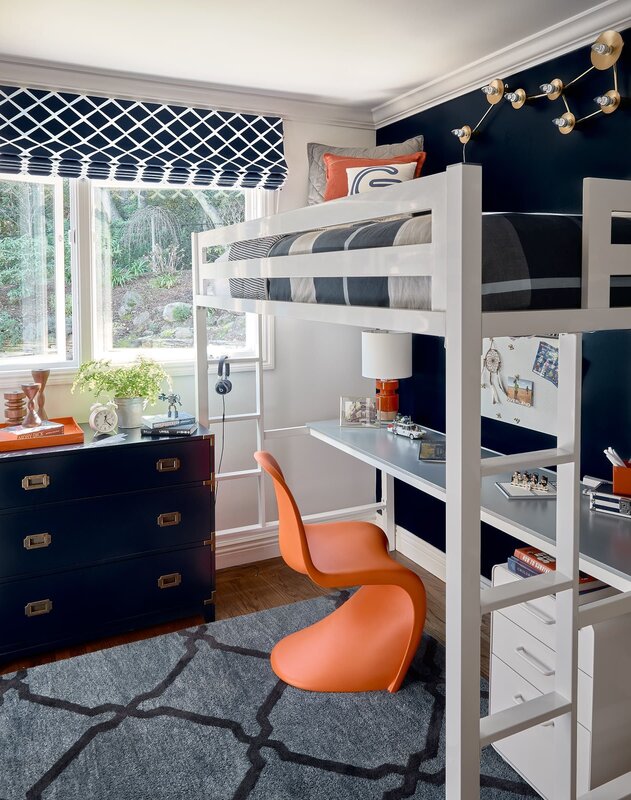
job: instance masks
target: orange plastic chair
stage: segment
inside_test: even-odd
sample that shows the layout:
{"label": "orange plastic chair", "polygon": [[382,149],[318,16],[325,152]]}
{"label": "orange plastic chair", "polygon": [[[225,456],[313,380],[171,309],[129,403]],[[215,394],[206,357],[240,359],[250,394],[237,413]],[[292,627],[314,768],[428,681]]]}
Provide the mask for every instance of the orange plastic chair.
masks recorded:
{"label": "orange plastic chair", "polygon": [[277,676],[294,687],[319,692],[357,692],[379,690],[398,691],[421,639],[426,613],[426,595],[423,583],[417,575],[391,558],[388,553],[386,536],[379,526],[366,522],[353,521],[305,525],[279,465],[269,452],[254,452],[255,461],[273,478],[279,513],[279,540],[282,557],[291,568],[310,577],[317,585],[328,588],[362,586],[346,602],[324,619],[281,640],[272,650],[271,666]]}

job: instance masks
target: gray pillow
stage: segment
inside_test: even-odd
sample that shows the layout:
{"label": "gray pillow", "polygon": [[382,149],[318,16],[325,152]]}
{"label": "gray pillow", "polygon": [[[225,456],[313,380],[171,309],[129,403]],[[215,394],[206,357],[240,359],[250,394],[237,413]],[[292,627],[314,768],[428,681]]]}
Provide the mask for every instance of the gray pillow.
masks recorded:
{"label": "gray pillow", "polygon": [[307,147],[309,168],[308,179],[308,206],[323,202],[326,185],[326,174],[323,159],[325,153],[354,157],[371,158],[386,158],[415,153],[423,150],[423,136],[420,135],[400,143],[378,146],[370,148],[352,147],[334,147],[317,143],[309,143]]}

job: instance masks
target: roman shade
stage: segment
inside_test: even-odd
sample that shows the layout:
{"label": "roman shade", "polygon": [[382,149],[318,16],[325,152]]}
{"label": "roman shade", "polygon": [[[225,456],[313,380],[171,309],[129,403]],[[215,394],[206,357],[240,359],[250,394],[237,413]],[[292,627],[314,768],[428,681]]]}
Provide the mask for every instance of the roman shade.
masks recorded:
{"label": "roman shade", "polygon": [[74,94],[60,91],[0,86],[0,173],[151,182],[220,188],[234,187],[276,189],[281,188],[288,174],[283,151],[283,127],[281,118],[132,100]]}

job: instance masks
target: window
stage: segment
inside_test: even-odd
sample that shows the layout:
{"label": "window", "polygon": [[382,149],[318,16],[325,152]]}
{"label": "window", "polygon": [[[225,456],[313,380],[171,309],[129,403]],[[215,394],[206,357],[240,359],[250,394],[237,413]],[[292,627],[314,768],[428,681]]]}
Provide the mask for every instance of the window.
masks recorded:
{"label": "window", "polygon": [[71,260],[67,235],[70,218],[69,185],[68,180],[44,179],[12,179],[0,177],[0,366],[8,368],[61,364],[74,361],[73,298]]}
{"label": "window", "polygon": [[[193,325],[191,233],[271,212],[269,192],[176,188],[144,185],[0,176],[0,371],[25,371],[42,363],[52,368],[71,368],[92,357],[130,362],[142,351],[164,363],[193,364]],[[254,355],[257,336],[256,316],[208,309],[208,335],[210,355]]]}

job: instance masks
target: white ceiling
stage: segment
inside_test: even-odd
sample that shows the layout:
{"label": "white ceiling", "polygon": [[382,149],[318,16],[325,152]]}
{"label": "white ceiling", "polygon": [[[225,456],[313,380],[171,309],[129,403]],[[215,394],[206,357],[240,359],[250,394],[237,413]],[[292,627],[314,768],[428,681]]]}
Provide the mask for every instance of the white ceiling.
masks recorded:
{"label": "white ceiling", "polygon": [[595,6],[593,0],[380,0],[319,0],[307,3],[302,0],[104,0],[0,0],[0,53],[5,57],[61,62],[65,64],[257,91],[370,108],[420,85],[425,84]]}

